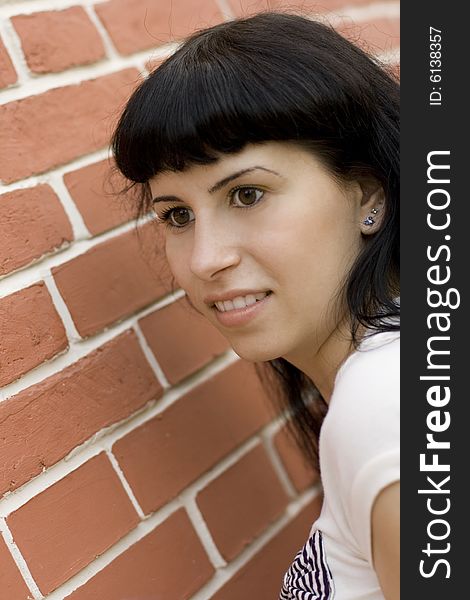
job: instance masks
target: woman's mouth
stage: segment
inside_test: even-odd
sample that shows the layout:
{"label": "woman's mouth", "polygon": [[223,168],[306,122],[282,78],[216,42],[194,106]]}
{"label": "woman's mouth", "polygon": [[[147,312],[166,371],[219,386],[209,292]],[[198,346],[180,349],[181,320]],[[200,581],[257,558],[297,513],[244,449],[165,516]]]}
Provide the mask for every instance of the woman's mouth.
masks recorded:
{"label": "woman's mouth", "polygon": [[252,305],[264,299],[267,295],[271,294],[271,290],[266,292],[262,292],[255,294],[249,294],[245,296],[237,296],[231,300],[215,302],[214,305],[218,311],[222,312],[226,312],[231,311],[237,309],[242,309]]}
{"label": "woman's mouth", "polygon": [[260,313],[270,301],[273,294],[270,290],[266,292],[260,292],[256,294],[249,294],[245,296],[239,296],[227,301],[221,301],[214,303],[213,308],[216,317],[220,324],[226,327],[232,327],[244,325],[260,314]]}

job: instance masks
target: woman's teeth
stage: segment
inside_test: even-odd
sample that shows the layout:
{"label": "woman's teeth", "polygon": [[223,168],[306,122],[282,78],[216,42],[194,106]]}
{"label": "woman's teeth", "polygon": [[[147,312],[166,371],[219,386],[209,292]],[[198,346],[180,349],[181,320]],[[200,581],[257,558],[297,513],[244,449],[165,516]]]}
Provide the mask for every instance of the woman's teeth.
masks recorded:
{"label": "woman's teeth", "polygon": [[262,292],[255,294],[251,294],[244,296],[240,296],[236,297],[232,300],[225,301],[215,302],[215,305],[219,311],[224,312],[236,309],[244,308],[253,304],[267,296],[269,292]]}

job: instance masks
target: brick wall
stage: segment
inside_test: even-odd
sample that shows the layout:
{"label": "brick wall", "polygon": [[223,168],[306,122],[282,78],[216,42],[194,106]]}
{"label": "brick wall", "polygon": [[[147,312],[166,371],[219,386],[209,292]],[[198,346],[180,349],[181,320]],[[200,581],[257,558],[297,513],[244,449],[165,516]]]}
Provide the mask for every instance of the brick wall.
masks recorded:
{"label": "brick wall", "polygon": [[205,600],[276,599],[283,575],[320,509],[319,485],[301,460],[255,376],[253,366],[238,359],[217,332],[191,312],[180,291],[173,292],[154,229],[148,224],[135,225],[129,205],[113,197],[116,179],[110,176],[107,142],[114,123],[128,95],[150,68],[174,50],[176,41],[194,29],[269,7],[301,8],[304,13],[321,12],[344,33],[392,65],[398,65],[399,9],[397,1],[325,0],[321,3],[248,0],[29,0],[0,2],[0,596],[6,600],[47,599],[99,600]]}

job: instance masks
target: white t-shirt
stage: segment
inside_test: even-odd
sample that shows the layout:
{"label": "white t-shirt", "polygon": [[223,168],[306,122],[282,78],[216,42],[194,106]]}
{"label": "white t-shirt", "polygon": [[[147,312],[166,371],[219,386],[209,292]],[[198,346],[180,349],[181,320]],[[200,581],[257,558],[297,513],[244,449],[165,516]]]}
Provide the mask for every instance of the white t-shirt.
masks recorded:
{"label": "white t-shirt", "polygon": [[313,524],[309,538],[286,573],[280,599],[323,600],[384,600],[372,563],[371,538],[371,513],[374,500],[382,489],[399,479],[399,434],[400,332],[384,332],[365,339],[357,350],[343,364],[337,374],[327,413],[320,432],[319,451],[324,500],[320,516]]}

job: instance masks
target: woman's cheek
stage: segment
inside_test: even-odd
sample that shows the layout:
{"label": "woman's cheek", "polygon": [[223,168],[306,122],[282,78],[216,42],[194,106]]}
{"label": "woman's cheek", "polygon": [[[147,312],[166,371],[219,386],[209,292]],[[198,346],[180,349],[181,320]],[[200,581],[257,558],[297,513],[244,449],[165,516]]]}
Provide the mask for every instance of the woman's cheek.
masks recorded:
{"label": "woman's cheek", "polygon": [[168,263],[174,277],[179,281],[184,271],[184,267],[190,264],[185,255],[185,250],[183,245],[173,238],[170,231],[167,235],[165,243],[165,252]]}

